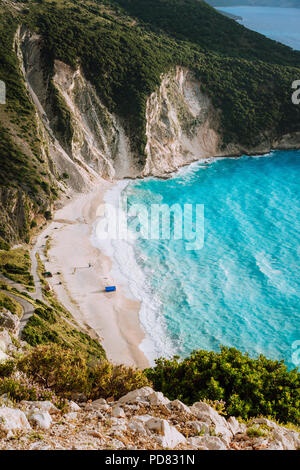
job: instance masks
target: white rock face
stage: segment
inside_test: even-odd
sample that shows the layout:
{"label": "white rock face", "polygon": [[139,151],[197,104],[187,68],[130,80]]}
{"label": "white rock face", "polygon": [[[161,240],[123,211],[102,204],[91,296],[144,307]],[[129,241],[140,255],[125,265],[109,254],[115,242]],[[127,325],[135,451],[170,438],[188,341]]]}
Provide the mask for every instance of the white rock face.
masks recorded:
{"label": "white rock face", "polygon": [[0,309],[0,327],[7,329],[14,333],[17,331],[20,323],[20,319],[19,318],[16,314],[12,314],[9,310],[5,309]]}
{"label": "white rock face", "polygon": [[21,404],[22,405],[29,409],[29,413],[36,412],[34,411],[48,412],[49,414],[53,414],[58,413],[58,410],[53,403],[47,400],[43,401],[22,401]]}
{"label": "white rock face", "polygon": [[150,387],[143,387],[143,388],[130,392],[118,400],[118,403],[121,404],[125,403],[126,404],[137,403],[143,401],[144,401],[148,402],[149,396],[150,395],[154,393],[154,390]]}
{"label": "white rock face", "polygon": [[225,444],[219,437],[215,436],[200,436],[198,437],[192,437],[188,439],[188,442],[192,445],[197,448],[201,448],[203,447],[208,449],[209,450],[227,450],[228,447]]}
{"label": "white rock face", "polygon": [[227,424],[233,435],[237,434],[238,433],[244,433],[246,430],[246,425],[242,423],[239,423],[237,419],[235,417],[231,417],[227,420]]}
{"label": "white rock face", "polygon": [[47,430],[51,427],[52,421],[52,419],[48,411],[35,411],[30,414],[28,418],[31,424],[38,429]]}
{"label": "white rock face", "polygon": [[154,392],[147,396],[147,397],[151,405],[157,406],[162,405],[167,405],[171,402],[170,401],[166,396],[165,398],[162,392]]}
{"label": "white rock face", "polygon": [[294,450],[300,448],[300,441],[298,435],[296,438],[296,433],[290,432],[286,432],[282,429],[277,429],[273,431],[273,436],[275,440],[281,443],[284,450]]}
{"label": "white rock face", "polygon": [[153,175],[160,176],[177,169],[184,164],[219,154],[220,137],[218,133],[218,117],[212,106],[210,101],[201,91],[200,83],[195,78],[191,72],[181,67],[176,68],[163,76],[160,88],[148,98],[146,113],[147,121],[146,133],[147,137],[146,153],[147,159],[143,175]]}
{"label": "white rock face", "polygon": [[219,435],[220,434],[227,444],[229,443],[233,436],[232,432],[224,417],[220,416],[217,411],[204,402],[197,402],[191,407],[191,411],[199,420],[207,423],[214,426],[215,434]]}
{"label": "white rock face", "polygon": [[118,418],[123,418],[125,417],[125,413],[123,409],[119,406],[117,405],[112,408],[112,416]]}
{"label": "white rock face", "polygon": [[0,410],[0,437],[11,437],[17,432],[26,432],[31,430],[31,427],[27,419],[25,414],[20,410],[6,407],[2,407]]}
{"label": "white rock face", "polygon": [[133,418],[129,421],[128,425],[129,429],[134,432],[136,433],[143,434],[147,434],[147,431],[145,427],[143,422],[140,420],[135,419],[137,418]]}
{"label": "white rock face", "polygon": [[189,424],[194,432],[197,433],[201,433],[205,435],[209,435],[209,426],[206,422],[194,421],[190,421],[186,423]]}
{"label": "white rock face", "polygon": [[85,78],[80,67],[75,70],[68,65],[58,60],[54,63],[54,76],[52,82],[70,115],[73,132],[73,136],[59,135],[55,126],[57,118],[48,95],[48,88],[43,71],[41,52],[41,37],[23,27],[18,30],[16,37],[16,44],[20,63],[27,86],[38,113],[43,140],[47,142],[47,147],[50,152],[51,158],[60,174],[66,171],[69,175],[69,185],[76,190],[82,190],[100,181],[100,177],[108,179],[137,175],[130,147],[130,143],[119,118],[104,106],[91,83]]}
{"label": "white rock face", "polygon": [[191,412],[190,408],[179,400],[175,400],[170,403],[172,408],[173,409],[178,410],[187,414],[191,414]]}
{"label": "white rock face", "polygon": [[146,422],[146,427],[149,431],[157,433],[156,439],[160,445],[164,448],[168,448],[172,449],[178,445],[186,442],[186,438],[173,426],[170,425],[166,420],[158,418],[152,418]]}

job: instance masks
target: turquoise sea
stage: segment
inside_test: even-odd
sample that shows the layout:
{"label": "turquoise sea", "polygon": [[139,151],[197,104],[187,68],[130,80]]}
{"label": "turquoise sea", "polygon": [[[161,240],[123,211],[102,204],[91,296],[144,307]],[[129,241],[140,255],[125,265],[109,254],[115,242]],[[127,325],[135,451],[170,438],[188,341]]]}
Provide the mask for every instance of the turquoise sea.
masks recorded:
{"label": "turquoise sea", "polygon": [[[293,343],[300,340],[300,270],[299,266],[300,238],[300,151],[275,151],[265,156],[230,159],[214,159],[206,163],[197,163],[181,170],[172,179],[164,180],[151,178],[119,184],[107,197],[107,201],[117,203],[121,193],[123,208],[139,203],[149,208],[153,204],[204,204],[204,245],[201,250],[187,251],[184,240],[151,240],[139,239],[135,242],[112,240],[101,245],[114,260],[113,278],[127,284],[129,293],[142,301],[140,317],[146,337],[141,346],[151,361],[158,356],[187,355],[194,349],[218,350],[220,345],[233,346],[256,357],[260,352],[273,359],[284,359],[290,368],[297,366],[293,360]],[[233,7],[225,9],[243,17],[245,25],[300,50],[300,10],[289,9]]]}
{"label": "turquoise sea", "polygon": [[296,50],[300,50],[300,8],[285,8],[263,7],[251,7],[241,6],[239,7],[222,7],[220,10],[242,17],[244,19],[237,21],[241,24],[248,28],[258,32],[270,38],[287,45]]}
{"label": "turquoise sea", "polygon": [[244,157],[237,159],[219,159],[206,164],[198,163],[182,170],[170,180],[147,179],[131,183],[122,192],[123,201],[127,199],[128,207],[138,203],[145,204],[150,210],[151,204],[204,204],[204,244],[203,249],[188,251],[184,240],[151,240],[141,239],[122,246],[115,241],[113,253],[124,275],[128,278],[132,293],[143,301],[141,320],[148,337],[143,348],[151,359],[158,355],[174,353],[185,356],[194,349],[218,350],[220,345],[233,346],[253,356],[262,353],[272,359],[283,359],[292,367],[291,355],[293,342],[300,339],[300,318],[299,303],[300,281],[299,253],[300,249],[300,151],[277,151],[263,157]]}

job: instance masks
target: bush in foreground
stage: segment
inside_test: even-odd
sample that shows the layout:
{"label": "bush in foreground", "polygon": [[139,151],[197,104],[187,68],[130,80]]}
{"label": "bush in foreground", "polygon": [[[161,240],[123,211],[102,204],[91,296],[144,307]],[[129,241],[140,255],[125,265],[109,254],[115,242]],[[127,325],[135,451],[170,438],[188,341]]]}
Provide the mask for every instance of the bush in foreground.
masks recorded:
{"label": "bush in foreground", "polygon": [[37,383],[47,388],[51,388],[56,393],[61,396],[68,397],[77,392],[85,392],[87,389],[87,380],[88,368],[86,358],[82,353],[55,345],[42,345],[34,348],[22,358],[18,361],[18,368]]}
{"label": "bush in foreground", "polygon": [[19,371],[26,376],[29,384],[39,387],[43,390],[50,391],[58,397],[70,399],[77,394],[85,394],[88,399],[92,399],[113,397],[117,399],[131,391],[151,384],[141,370],[121,365],[114,365],[105,360],[89,362],[88,355],[56,344],[40,345],[32,349],[26,354],[15,362],[10,361],[0,367],[0,395],[7,392],[13,400],[19,401],[23,399],[29,399],[28,395],[35,397],[35,387],[24,387],[23,379],[21,384],[14,372]]}
{"label": "bush in foreground", "polygon": [[94,366],[90,371],[89,381],[90,391],[90,396],[92,399],[96,399],[100,397],[113,397],[117,399],[123,396],[129,392],[136,389],[151,385],[149,381],[141,370],[121,365],[114,365],[107,361],[103,361]]}
{"label": "bush in foreground", "polygon": [[153,382],[155,389],[162,392],[171,399],[179,399],[188,404],[205,399],[210,400],[225,400],[225,409],[228,415],[240,416],[245,419],[261,415],[273,417],[284,423],[290,422],[300,424],[300,373],[296,370],[289,371],[283,362],[268,360],[262,355],[257,359],[251,359],[247,354],[243,354],[234,348],[222,347],[220,353],[210,352],[202,350],[196,351],[181,362],[177,356],[171,360],[161,358],[156,361],[156,366],[145,371],[146,376]]}

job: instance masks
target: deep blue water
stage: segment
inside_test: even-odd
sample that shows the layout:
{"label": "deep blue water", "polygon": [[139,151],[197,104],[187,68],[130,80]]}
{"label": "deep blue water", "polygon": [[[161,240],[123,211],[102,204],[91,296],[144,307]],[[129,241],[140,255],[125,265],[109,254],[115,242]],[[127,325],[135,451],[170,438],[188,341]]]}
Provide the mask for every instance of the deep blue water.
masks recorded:
{"label": "deep blue water", "polygon": [[283,8],[261,7],[250,7],[243,6],[239,7],[223,7],[219,9],[242,17],[244,20],[238,22],[248,28],[258,32],[270,38],[292,47],[293,49],[300,50],[300,8]]}

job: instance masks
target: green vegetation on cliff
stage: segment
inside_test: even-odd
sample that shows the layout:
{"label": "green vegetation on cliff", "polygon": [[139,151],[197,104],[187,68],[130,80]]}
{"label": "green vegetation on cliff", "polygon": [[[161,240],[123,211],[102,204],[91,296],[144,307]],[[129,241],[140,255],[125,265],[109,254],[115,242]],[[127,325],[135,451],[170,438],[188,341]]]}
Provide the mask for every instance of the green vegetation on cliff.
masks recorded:
{"label": "green vegetation on cliff", "polygon": [[41,151],[41,142],[37,126],[34,106],[29,98],[21,72],[14,39],[18,26],[24,19],[21,13],[9,8],[7,4],[0,1],[0,79],[6,84],[6,105],[0,104],[0,240],[0,248],[4,247],[3,240],[10,242],[29,241],[30,225],[34,214],[44,211],[55,197],[51,189],[53,184],[50,178],[47,164]]}
{"label": "green vegetation on cliff", "polygon": [[[25,400],[48,399],[54,394],[59,398],[71,398],[78,394],[84,394],[88,399],[106,398],[113,397],[117,399],[131,391],[150,384],[143,372],[137,369],[120,365],[113,365],[104,359],[91,361],[85,352],[81,352],[57,345],[42,345],[34,348],[15,360],[10,360],[5,363],[0,364],[0,395],[7,393],[10,398],[17,401]],[[24,374],[17,377],[13,374],[16,370]]]}
{"label": "green vegetation on cliff", "polygon": [[7,278],[26,287],[33,287],[34,283],[32,275],[30,274],[31,268],[31,262],[29,253],[27,249],[23,248],[18,248],[8,251],[0,251],[0,272]]}
{"label": "green vegetation on cliff", "polygon": [[227,348],[223,347],[220,353],[208,352],[203,350],[195,351],[188,357],[181,361],[176,356],[173,360],[157,359],[155,367],[145,371],[146,375],[153,383],[155,389],[161,391],[171,399],[179,399],[188,404],[203,400],[224,401],[227,414],[241,417],[245,419],[258,415],[270,416],[280,421],[300,424],[300,374],[297,369],[289,371],[282,361],[276,361],[270,360],[261,355],[257,359],[253,359],[234,348]]}

